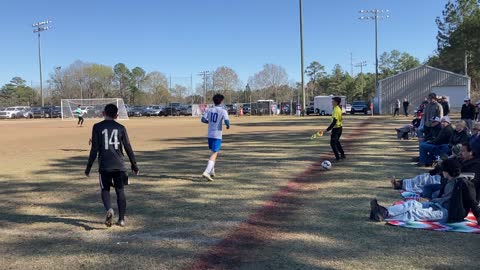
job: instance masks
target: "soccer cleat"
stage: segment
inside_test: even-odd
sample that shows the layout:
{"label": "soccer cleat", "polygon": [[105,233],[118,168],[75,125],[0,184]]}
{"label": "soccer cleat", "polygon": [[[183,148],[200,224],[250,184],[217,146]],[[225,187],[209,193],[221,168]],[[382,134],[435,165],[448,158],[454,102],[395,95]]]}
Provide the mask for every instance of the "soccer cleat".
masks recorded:
{"label": "soccer cleat", "polygon": [[213,181],[213,178],[209,175],[211,174],[209,174],[205,172],[201,175],[209,181]]}
{"label": "soccer cleat", "polygon": [[107,212],[106,217],[105,224],[107,227],[111,227],[111,226],[113,222],[114,215],[114,211],[111,207]]}
{"label": "soccer cleat", "polygon": [[215,178],[216,174],[214,172],[210,174],[211,178]]}
{"label": "soccer cleat", "polygon": [[126,226],[126,224],[124,220],[118,220],[116,224],[117,226],[124,227]]}

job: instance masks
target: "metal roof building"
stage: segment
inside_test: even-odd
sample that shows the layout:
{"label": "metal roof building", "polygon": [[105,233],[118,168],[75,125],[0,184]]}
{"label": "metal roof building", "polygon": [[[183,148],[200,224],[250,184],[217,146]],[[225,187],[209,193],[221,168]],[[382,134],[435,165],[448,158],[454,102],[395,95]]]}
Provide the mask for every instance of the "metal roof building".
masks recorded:
{"label": "metal roof building", "polygon": [[443,70],[426,65],[418,67],[378,81],[377,91],[374,100],[374,112],[377,114],[393,114],[396,100],[399,99],[402,103],[405,97],[406,97],[410,103],[409,109],[410,113],[418,107],[424,99],[430,92],[434,92],[439,96],[447,96],[449,100],[451,111],[459,111],[466,96],[470,97],[470,77]]}

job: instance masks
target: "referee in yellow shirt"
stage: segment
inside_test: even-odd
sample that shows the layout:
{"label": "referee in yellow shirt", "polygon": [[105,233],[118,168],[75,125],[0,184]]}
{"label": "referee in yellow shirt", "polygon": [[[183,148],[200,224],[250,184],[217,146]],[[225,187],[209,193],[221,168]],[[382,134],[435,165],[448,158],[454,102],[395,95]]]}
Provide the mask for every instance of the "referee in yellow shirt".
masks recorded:
{"label": "referee in yellow shirt", "polygon": [[342,133],[342,110],[340,107],[341,101],[341,97],[332,97],[332,108],[333,106],[332,115],[332,121],[326,131],[332,131],[331,134],[330,144],[335,156],[336,160],[345,159],[345,155],[344,151],[340,142],[340,138]]}

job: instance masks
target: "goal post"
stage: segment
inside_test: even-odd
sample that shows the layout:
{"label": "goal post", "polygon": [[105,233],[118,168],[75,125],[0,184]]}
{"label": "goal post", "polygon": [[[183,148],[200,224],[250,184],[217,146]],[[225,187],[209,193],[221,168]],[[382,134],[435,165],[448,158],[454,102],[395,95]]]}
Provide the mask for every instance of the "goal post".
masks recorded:
{"label": "goal post", "polygon": [[84,118],[102,118],[103,116],[102,112],[107,104],[115,104],[118,108],[118,120],[128,120],[128,115],[126,107],[123,99],[119,98],[100,98],[96,99],[61,99],[61,110],[62,120],[72,120],[78,117],[75,112],[79,105],[84,113]]}

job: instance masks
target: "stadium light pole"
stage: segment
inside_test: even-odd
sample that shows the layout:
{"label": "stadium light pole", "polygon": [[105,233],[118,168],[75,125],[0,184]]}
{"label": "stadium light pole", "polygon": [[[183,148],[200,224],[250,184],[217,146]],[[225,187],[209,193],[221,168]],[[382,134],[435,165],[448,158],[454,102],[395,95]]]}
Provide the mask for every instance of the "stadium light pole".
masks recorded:
{"label": "stadium light pole", "polygon": [[303,43],[303,24],[302,5],[302,0],[299,0],[299,7],[300,27],[300,43],[301,63],[301,80],[302,100],[302,111],[306,109],[305,91],[304,82],[304,62]]}
{"label": "stadium light pole", "polygon": [[43,91],[42,72],[41,55],[41,51],[40,32],[48,30],[52,27],[44,26],[52,22],[48,20],[44,21],[43,21],[32,24],[32,27],[36,28],[32,31],[35,33],[38,33],[38,50],[39,64],[40,84],[41,104],[42,107],[44,107],[44,98]]}
{"label": "stadium light pole", "polygon": [[[388,8],[387,10],[372,9],[373,10],[360,10],[359,13],[366,14],[366,16],[362,16],[358,18],[361,20],[374,20],[375,22],[375,90],[377,90],[378,84],[378,20],[381,19],[385,19],[389,18],[389,15],[383,16],[378,15],[380,14],[387,13],[389,12]],[[370,14],[373,16],[368,16],[368,14]]]}

